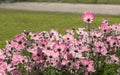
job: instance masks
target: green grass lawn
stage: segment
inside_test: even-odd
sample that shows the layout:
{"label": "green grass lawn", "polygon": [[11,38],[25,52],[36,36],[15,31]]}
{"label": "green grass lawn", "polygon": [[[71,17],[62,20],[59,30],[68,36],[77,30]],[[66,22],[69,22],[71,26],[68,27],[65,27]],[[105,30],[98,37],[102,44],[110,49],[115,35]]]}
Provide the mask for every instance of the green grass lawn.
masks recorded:
{"label": "green grass lawn", "polygon": [[120,4],[120,0],[13,0],[16,1],[32,1],[45,2],[62,2],[75,3],[99,3],[112,4]]}
{"label": "green grass lawn", "polygon": [[[44,31],[42,30],[48,31],[52,29],[55,29],[61,33],[64,33],[66,29],[70,28],[71,29],[73,27],[78,28],[76,27],[81,27],[85,25],[81,20],[81,15],[79,14],[57,13],[40,12],[21,11],[10,10],[0,9],[0,48],[4,47],[5,41],[8,40],[12,39],[15,35],[20,33],[24,30],[33,31]],[[120,21],[120,16],[107,16],[97,15],[95,21],[91,26],[92,27],[96,27],[100,25],[102,20],[102,18],[109,18],[112,25],[114,23],[119,23]]]}

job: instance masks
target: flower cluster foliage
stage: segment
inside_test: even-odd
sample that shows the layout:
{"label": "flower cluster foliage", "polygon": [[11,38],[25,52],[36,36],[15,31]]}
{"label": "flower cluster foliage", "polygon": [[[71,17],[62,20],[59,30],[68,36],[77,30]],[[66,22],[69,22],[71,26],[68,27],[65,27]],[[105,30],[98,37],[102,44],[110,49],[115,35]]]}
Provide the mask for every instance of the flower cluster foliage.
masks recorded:
{"label": "flower cluster foliage", "polygon": [[104,68],[107,66],[114,67],[109,65],[117,65],[114,69],[115,71],[119,73],[119,68],[120,60],[119,62],[120,52],[120,24],[116,24],[110,25],[107,19],[104,19],[103,23],[98,27],[100,28],[92,29],[90,30],[89,26],[94,20],[94,14],[90,12],[85,12],[82,16],[82,21],[89,25],[86,27],[75,29],[68,29],[66,30],[66,34],[63,35],[58,33],[57,31],[53,29],[49,32],[45,31],[39,32],[32,32],[24,31],[24,32],[20,34],[15,36],[13,40],[7,41],[6,42],[5,48],[1,49],[0,52],[0,75],[25,75],[21,70],[21,65],[25,72],[29,75],[54,75],[50,73],[46,73],[46,69],[50,68],[54,69],[56,74],[61,75],[79,75],[77,74],[84,75],[100,75],[98,74],[102,73],[101,75],[105,72]]}

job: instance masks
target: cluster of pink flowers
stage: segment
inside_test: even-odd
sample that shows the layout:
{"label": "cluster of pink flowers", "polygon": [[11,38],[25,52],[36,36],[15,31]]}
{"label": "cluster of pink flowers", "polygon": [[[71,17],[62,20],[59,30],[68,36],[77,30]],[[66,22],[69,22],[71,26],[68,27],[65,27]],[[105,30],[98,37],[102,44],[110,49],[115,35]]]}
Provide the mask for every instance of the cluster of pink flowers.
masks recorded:
{"label": "cluster of pink flowers", "polygon": [[[8,73],[12,75],[22,75],[22,73],[23,72],[19,71],[19,65],[22,64],[27,72],[32,75],[39,75],[38,73],[42,72],[47,68],[52,67],[56,68],[57,72],[62,72],[60,71],[64,69],[68,71],[69,71],[71,75],[77,75],[77,72],[79,69],[83,71],[85,75],[89,74],[90,73],[91,74],[96,71],[105,64],[120,64],[119,57],[117,54],[118,51],[119,53],[120,47],[120,24],[115,24],[110,26],[106,18],[101,25],[98,29],[93,29],[90,31],[86,31],[89,30],[85,28],[71,29],[73,30],[68,29],[66,30],[66,34],[64,35],[60,34],[55,30],[53,29],[49,32],[45,31],[41,32],[31,32],[25,31],[22,33],[18,35],[16,35],[14,39],[6,42],[6,44],[5,48],[1,49],[0,52],[0,75],[7,75]],[[94,18],[93,13],[92,15],[91,12],[84,16],[86,13],[81,17],[83,17],[83,21],[91,24]],[[89,23],[87,19],[88,17],[89,19]],[[91,13],[92,16],[90,16]]]}

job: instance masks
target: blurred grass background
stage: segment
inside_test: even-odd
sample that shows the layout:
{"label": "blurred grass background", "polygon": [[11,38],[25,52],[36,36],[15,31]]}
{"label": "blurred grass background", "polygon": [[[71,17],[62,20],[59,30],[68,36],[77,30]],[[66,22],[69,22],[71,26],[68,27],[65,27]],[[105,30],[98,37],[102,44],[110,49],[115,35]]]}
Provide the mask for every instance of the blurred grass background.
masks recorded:
{"label": "blurred grass background", "polygon": [[[12,10],[0,9],[0,48],[4,47],[6,39],[7,40],[8,40],[12,39],[15,35],[20,33],[24,30],[33,31],[41,31],[45,30],[46,31],[50,31],[51,29],[55,29],[61,33],[65,33],[65,30],[69,28],[70,29],[72,29],[72,27],[78,28],[79,27],[83,27],[85,25],[81,20],[81,15],[79,14],[62,13],[57,13],[53,12],[55,13],[49,12],[40,12],[26,11]],[[111,24],[115,23],[119,23],[120,21],[119,16],[100,15],[96,15],[96,18],[94,22],[91,26],[92,28],[97,27],[101,24],[102,18],[109,18]]]}

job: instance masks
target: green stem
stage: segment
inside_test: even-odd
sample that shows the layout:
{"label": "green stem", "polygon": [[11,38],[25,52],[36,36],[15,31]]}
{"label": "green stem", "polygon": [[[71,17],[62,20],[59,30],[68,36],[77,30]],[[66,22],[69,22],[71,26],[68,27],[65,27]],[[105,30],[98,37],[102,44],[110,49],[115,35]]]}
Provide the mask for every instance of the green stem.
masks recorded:
{"label": "green stem", "polygon": [[[91,47],[90,39],[91,41],[90,34],[90,24],[87,25],[88,29],[88,37],[89,41],[88,39],[89,42],[88,42],[90,49]],[[89,53],[89,59],[90,57],[90,51]],[[92,49],[91,48],[91,50],[92,50]]]}
{"label": "green stem", "polygon": [[88,24],[88,30],[89,40],[90,42],[90,24]]}
{"label": "green stem", "polygon": [[99,55],[98,53],[97,62],[97,75],[99,75]]}

